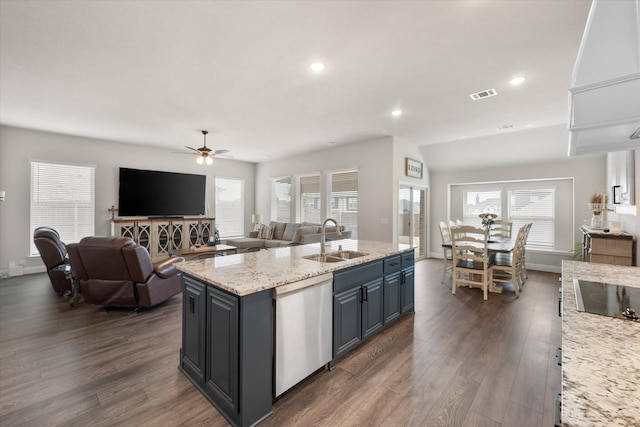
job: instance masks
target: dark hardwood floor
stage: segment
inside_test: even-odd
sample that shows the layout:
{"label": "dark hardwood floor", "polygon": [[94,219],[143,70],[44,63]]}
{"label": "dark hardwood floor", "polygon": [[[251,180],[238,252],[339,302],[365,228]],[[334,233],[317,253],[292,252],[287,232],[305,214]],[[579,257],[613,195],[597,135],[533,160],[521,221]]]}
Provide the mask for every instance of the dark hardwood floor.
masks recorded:
{"label": "dark hardwood floor", "polygon": [[[409,426],[552,426],[554,394],[560,389],[560,368],[556,365],[555,348],[561,345],[560,320],[557,314],[558,274],[531,271],[519,300],[510,292],[489,295],[489,301],[483,301],[480,289],[460,289],[452,296],[449,283],[441,284],[441,260],[427,260],[416,263],[416,314],[405,317],[337,362],[335,371],[319,371],[295,387],[274,403],[273,414],[261,426]],[[127,310],[107,310],[84,304],[74,308],[54,293],[45,273],[0,280],[0,426],[103,425],[170,426],[179,425],[226,426],[226,421],[177,369],[181,339],[181,296],[176,296],[156,308],[133,315]]]}

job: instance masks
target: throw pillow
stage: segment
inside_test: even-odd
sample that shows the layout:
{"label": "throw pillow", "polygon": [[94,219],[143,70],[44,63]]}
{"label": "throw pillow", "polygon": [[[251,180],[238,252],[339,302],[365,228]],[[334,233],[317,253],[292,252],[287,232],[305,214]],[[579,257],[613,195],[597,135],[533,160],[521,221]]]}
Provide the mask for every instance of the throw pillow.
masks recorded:
{"label": "throw pillow", "polygon": [[269,240],[273,238],[273,234],[274,228],[272,227],[264,225],[260,227],[257,238]]}

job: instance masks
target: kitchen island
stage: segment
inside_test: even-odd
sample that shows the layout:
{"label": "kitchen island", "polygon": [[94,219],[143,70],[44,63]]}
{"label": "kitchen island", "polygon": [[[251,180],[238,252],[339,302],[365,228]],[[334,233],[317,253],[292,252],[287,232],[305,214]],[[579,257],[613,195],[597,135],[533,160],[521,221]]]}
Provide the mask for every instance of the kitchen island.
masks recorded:
{"label": "kitchen island", "polygon": [[[325,252],[335,255],[319,263],[320,244],[278,248],[249,253],[197,260],[175,264],[183,273],[183,339],[180,357],[180,369],[232,425],[245,426],[253,425],[270,415],[273,399],[317,369],[333,366],[334,361],[405,314],[413,312],[414,279],[413,250],[406,245],[357,240],[341,240],[330,243]],[[293,372],[302,356],[312,355],[317,352],[325,355],[299,372]],[[321,324],[316,315],[308,316],[308,310],[317,310],[321,315]],[[313,351],[295,353],[299,348],[316,347]]]}
{"label": "kitchen island", "polygon": [[562,402],[561,417],[563,426],[640,426],[640,322],[605,316],[577,310],[573,279],[578,279],[640,288],[640,268],[568,261],[562,261]]}

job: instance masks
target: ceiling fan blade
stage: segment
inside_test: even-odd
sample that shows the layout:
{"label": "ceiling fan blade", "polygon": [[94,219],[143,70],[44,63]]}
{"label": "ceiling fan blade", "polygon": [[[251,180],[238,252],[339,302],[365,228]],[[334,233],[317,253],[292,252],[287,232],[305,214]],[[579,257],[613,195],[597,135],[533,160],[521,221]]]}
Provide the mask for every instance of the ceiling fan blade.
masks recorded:
{"label": "ceiling fan blade", "polygon": [[198,152],[199,152],[199,150],[188,146],[185,146],[185,148]]}
{"label": "ceiling fan blade", "polygon": [[215,155],[227,153],[229,152],[229,150],[223,149],[219,150],[213,150],[213,155]]}

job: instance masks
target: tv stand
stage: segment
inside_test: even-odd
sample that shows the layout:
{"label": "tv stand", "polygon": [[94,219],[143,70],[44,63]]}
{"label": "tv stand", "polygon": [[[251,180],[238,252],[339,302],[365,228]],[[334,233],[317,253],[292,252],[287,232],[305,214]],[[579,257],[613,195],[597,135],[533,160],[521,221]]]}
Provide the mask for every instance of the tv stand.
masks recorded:
{"label": "tv stand", "polygon": [[163,216],[161,217],[142,217],[114,218],[111,222],[111,236],[117,236],[130,237],[138,244],[146,248],[154,262],[169,257],[171,251],[184,250],[196,245],[207,245],[210,237],[214,237],[215,225],[215,218],[205,217],[185,217],[179,216],[171,217]]}
{"label": "tv stand", "polygon": [[153,215],[146,218],[151,219],[182,219],[185,217],[181,215]]}

